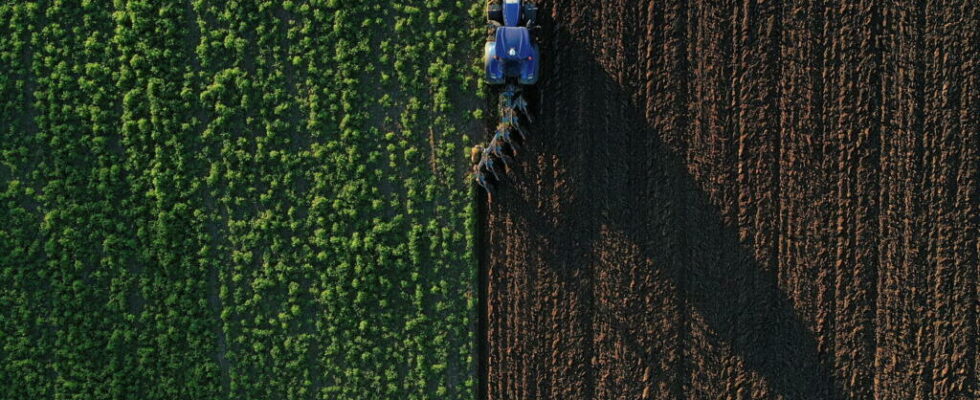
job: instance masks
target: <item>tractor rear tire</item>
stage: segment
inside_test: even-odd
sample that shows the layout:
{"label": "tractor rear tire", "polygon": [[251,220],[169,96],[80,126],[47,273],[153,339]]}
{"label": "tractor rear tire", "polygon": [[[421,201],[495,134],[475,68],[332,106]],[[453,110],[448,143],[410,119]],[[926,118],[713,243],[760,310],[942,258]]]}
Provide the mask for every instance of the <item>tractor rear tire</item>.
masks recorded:
{"label": "tractor rear tire", "polygon": [[495,2],[490,2],[487,6],[487,20],[499,23],[501,25],[503,25],[503,17],[502,4]]}
{"label": "tractor rear tire", "polygon": [[536,5],[532,2],[528,1],[523,3],[523,12],[525,20],[527,25],[536,25],[536,17],[538,9]]}

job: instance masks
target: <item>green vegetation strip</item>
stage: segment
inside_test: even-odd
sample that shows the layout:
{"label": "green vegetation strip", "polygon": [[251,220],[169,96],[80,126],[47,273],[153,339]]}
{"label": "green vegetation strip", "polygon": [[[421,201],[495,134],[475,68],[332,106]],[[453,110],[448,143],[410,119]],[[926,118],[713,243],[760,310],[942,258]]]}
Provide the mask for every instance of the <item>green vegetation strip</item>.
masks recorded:
{"label": "green vegetation strip", "polygon": [[476,26],[482,1],[255,1],[16,1],[0,4],[0,340],[0,399],[469,399],[475,395],[476,264],[472,246],[474,212],[466,172],[467,131],[481,125],[473,119],[477,89],[472,61],[478,54],[482,30]]}

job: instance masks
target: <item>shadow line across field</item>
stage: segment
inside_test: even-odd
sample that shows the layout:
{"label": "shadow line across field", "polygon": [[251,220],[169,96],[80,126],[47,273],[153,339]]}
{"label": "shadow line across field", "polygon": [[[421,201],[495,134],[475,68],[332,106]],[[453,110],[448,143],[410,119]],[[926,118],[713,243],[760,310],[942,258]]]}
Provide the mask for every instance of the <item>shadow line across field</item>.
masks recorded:
{"label": "shadow line across field", "polygon": [[[629,351],[655,367],[664,347],[651,348],[639,334],[652,331],[643,313],[660,314],[649,300],[625,299],[631,310],[611,309],[597,297],[596,289],[602,279],[628,279],[602,276],[598,259],[641,260],[638,266],[612,266],[612,271],[628,271],[633,282],[670,279],[680,306],[680,333],[675,344],[681,356],[674,371],[653,371],[671,382],[671,397],[701,398],[697,388],[690,388],[691,376],[712,365],[699,365],[685,358],[692,355],[691,318],[696,316],[706,327],[708,347],[729,349],[744,364],[744,369],[765,379],[770,394],[790,398],[844,398],[827,365],[833,365],[832,354],[820,354],[815,336],[799,317],[790,298],[779,287],[775,271],[757,262],[747,241],[741,240],[735,228],[726,224],[723,215],[688,170],[687,161],[662,140],[663,133],[651,126],[643,109],[595,58],[591,49],[560,28],[543,43],[556,43],[546,53],[541,91],[540,119],[531,127],[531,141],[525,151],[556,162],[562,169],[553,173],[565,181],[548,188],[503,186],[489,212],[507,211],[515,226],[549,236],[543,243],[561,243],[540,256],[545,266],[526,266],[547,268],[574,290],[572,303],[588,305],[592,317],[577,322],[594,335],[596,320],[611,328]],[[531,170],[542,166],[528,161],[535,156],[525,156],[513,173],[516,180],[549,174]],[[601,241],[610,235],[636,254],[602,255],[611,249]],[[583,396],[595,396],[599,378],[590,371]],[[599,350],[592,348],[583,353],[579,362],[589,364]],[[649,293],[627,290],[629,296],[648,297]],[[550,205],[541,197],[558,199],[558,206]],[[581,93],[573,85],[587,85],[587,95]],[[490,268],[512,268],[497,263]],[[555,71],[555,58],[563,71]],[[490,260],[506,256],[489,255]],[[551,388],[537,388],[547,394]]]}

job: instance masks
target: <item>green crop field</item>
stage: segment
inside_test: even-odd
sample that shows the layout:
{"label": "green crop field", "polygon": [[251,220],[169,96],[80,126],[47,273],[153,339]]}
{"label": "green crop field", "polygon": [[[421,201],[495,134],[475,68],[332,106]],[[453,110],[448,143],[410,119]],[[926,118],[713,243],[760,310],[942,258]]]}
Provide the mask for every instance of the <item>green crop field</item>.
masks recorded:
{"label": "green crop field", "polygon": [[480,127],[477,74],[472,61],[479,56],[481,2],[441,0],[285,1],[60,0],[56,1],[7,1],[0,5],[0,313],[0,399],[461,399],[474,397],[476,272],[472,241],[474,215],[464,149]]}

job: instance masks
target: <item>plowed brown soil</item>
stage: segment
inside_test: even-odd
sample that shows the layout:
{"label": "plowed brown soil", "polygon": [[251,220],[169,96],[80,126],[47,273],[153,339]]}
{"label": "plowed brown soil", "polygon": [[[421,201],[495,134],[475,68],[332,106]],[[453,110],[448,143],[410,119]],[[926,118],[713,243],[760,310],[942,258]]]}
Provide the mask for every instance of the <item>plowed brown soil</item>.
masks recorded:
{"label": "plowed brown soil", "polygon": [[542,2],[543,76],[529,145],[517,156],[519,163],[488,209],[484,234],[486,281],[486,394],[489,399],[730,399],[767,398],[806,399],[978,399],[978,191],[978,8],[977,1],[897,1],[699,1],[555,0]]}

